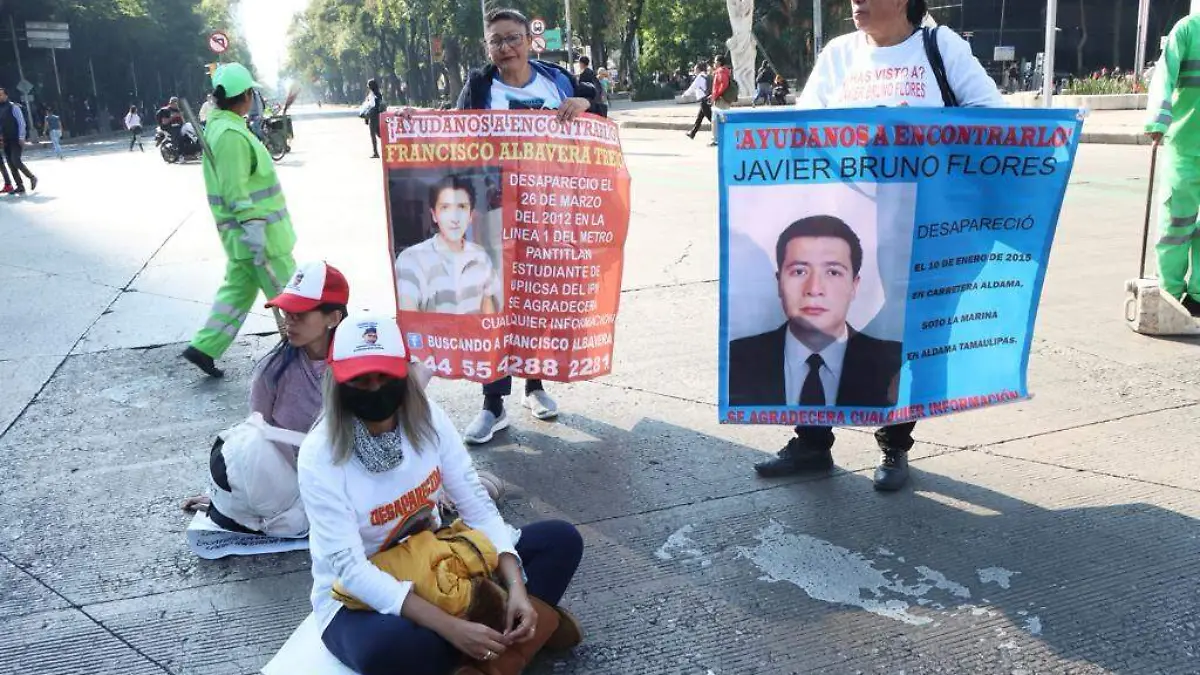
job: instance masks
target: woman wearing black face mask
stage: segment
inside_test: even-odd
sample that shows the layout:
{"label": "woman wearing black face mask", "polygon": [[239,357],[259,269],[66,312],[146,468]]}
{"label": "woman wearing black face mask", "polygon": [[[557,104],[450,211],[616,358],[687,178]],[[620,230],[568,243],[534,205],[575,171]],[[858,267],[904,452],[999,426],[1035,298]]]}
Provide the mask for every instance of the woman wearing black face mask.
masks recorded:
{"label": "woman wearing black face mask", "polygon": [[[309,520],[314,582],[311,599],[325,646],[345,665],[364,675],[395,672],[399,666],[412,675],[448,675],[465,658],[492,663],[505,673],[509,664],[519,668],[534,643],[551,648],[570,648],[583,638],[577,621],[557,606],[582,556],[582,538],[572,525],[560,521],[536,522],[518,533],[505,523],[479,479],[452,421],[411,378],[403,338],[394,318],[362,313],[345,319],[335,333],[326,377],[323,415],[300,448],[299,485]],[[506,625],[502,631],[449,614],[413,591],[413,583],[387,574],[368,561],[368,557],[391,548],[419,531],[443,527],[436,504],[443,495],[452,499],[467,526],[484,534],[499,554],[498,581],[507,588]],[[336,580],[346,592],[373,609],[355,610],[342,606],[330,593]],[[535,639],[539,611],[557,614],[557,627]]]}

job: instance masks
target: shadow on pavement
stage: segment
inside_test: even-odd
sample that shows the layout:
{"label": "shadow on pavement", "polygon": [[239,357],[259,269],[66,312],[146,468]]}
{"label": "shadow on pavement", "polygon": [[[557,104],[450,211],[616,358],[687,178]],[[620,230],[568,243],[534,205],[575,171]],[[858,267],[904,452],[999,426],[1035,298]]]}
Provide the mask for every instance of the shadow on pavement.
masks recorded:
{"label": "shadow on pavement", "polygon": [[480,459],[525,488],[528,503],[508,505],[517,524],[554,514],[583,524],[589,552],[567,600],[593,632],[574,658],[544,663],[537,673],[651,672],[832,673],[903,669],[907,672],[1038,672],[1195,673],[1200,643],[1200,583],[1194,563],[1200,559],[1200,522],[1145,499],[1195,511],[1195,494],[972,452],[953,453],[918,461],[911,490],[891,495],[874,493],[868,476],[848,472],[806,482],[765,482],[750,478],[757,451],[657,419],[642,418],[628,430],[579,415],[565,415],[559,424],[595,439],[570,442],[526,428],[514,434],[525,452],[501,448],[480,453]]}

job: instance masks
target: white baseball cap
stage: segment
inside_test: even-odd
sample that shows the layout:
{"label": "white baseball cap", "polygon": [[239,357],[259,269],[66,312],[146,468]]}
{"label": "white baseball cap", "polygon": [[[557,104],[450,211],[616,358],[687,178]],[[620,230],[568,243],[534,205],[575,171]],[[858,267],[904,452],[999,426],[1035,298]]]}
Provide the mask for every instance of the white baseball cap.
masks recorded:
{"label": "white baseball cap", "polygon": [[404,379],[408,374],[408,357],[403,337],[396,317],[366,311],[353,314],[341,322],[336,331],[328,358],[335,380],[341,384],[366,374],[378,373]]}
{"label": "white baseball cap", "polygon": [[312,311],[324,304],[334,304],[347,305],[349,300],[349,286],[344,276],[337,268],[320,261],[307,263],[299,267],[280,294],[267,303],[266,307],[276,307],[286,312],[299,313]]}

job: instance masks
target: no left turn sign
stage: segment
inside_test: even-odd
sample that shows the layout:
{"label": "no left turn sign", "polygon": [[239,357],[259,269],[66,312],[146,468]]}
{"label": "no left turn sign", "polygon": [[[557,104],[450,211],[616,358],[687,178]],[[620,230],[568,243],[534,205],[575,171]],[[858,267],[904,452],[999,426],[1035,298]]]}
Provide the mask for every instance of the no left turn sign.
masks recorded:
{"label": "no left turn sign", "polygon": [[531,31],[534,36],[542,35],[546,29],[546,24],[544,20],[540,18],[535,18],[530,22]]}
{"label": "no left turn sign", "polygon": [[229,46],[229,38],[225,33],[218,31],[211,34],[208,42],[210,50],[217,54],[225,53]]}

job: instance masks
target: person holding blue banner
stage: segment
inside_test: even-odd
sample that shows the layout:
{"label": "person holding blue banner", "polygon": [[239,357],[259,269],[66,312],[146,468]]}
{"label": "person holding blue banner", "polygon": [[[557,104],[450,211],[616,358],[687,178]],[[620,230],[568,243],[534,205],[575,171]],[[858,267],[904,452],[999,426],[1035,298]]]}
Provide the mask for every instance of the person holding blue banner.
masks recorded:
{"label": "person holding blue banner", "polygon": [[[810,77],[797,100],[798,108],[811,109],[887,106],[942,107],[1000,107],[1005,105],[996,85],[976,59],[966,41],[947,28],[921,28],[928,10],[926,0],[850,0],[856,31],[830,41],[819,56]],[[774,459],[754,465],[762,478],[830,470],[834,466],[831,451],[835,439],[831,426],[797,426],[793,437]],[[883,456],[874,476],[874,488],[884,491],[897,491],[907,483],[909,474],[907,455],[914,443],[912,435],[915,421],[880,428],[874,433]],[[823,405],[842,395],[841,381],[847,372],[831,361],[802,359],[791,378],[783,375],[794,386],[786,388],[789,397],[798,382],[800,390],[794,400],[803,405]],[[838,229],[832,225],[808,239],[842,249],[847,260],[840,262],[845,283],[855,283],[858,271],[852,263],[853,244],[833,231]],[[812,284],[801,293],[827,296],[841,286]],[[838,329],[844,354],[848,351],[852,329],[843,320]],[[779,255],[780,298],[785,298],[786,259]],[[882,361],[876,364],[891,379],[892,367],[883,368]],[[780,241],[785,253],[789,244]]]}
{"label": "person holding blue banner", "polygon": [[[1163,183],[1166,192],[1160,219],[1161,236],[1156,246],[1162,289],[1180,301],[1192,316],[1200,316],[1200,241],[1197,237],[1197,214],[1200,208],[1200,119],[1196,108],[1200,103],[1200,15],[1193,14],[1180,20],[1171,30],[1152,78],[1148,100],[1151,117],[1144,130],[1157,143],[1167,140]],[[1186,280],[1190,265],[1192,279]]]}

